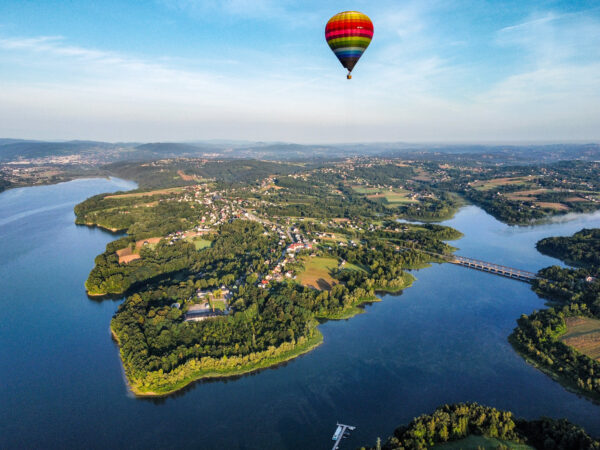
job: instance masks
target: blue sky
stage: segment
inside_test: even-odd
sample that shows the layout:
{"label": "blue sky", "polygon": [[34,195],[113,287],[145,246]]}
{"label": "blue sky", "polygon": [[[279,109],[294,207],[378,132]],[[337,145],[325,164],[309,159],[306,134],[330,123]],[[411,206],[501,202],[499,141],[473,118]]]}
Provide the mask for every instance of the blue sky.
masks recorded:
{"label": "blue sky", "polygon": [[[84,139],[149,141],[223,139],[274,140],[301,142],[412,141],[429,142],[513,142],[600,141],[600,3],[596,1],[490,1],[478,0],[336,1],[238,0],[54,1],[0,0],[0,136],[46,139]],[[324,25],[333,14],[350,8],[369,14],[375,26],[375,37],[348,82],[345,72],[324,41]]]}

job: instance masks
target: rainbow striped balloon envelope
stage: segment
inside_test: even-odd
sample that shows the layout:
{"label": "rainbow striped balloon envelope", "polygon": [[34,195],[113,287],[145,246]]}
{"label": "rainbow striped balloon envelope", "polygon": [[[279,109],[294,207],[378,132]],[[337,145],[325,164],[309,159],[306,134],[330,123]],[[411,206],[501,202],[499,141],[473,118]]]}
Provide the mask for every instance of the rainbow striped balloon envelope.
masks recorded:
{"label": "rainbow striped balloon envelope", "polygon": [[325,36],[328,44],[341,63],[348,71],[348,79],[351,79],[351,72],[360,58],[371,42],[374,32],[374,27],[369,17],[362,13],[355,11],[346,11],[334,15],[327,23],[325,31]]}

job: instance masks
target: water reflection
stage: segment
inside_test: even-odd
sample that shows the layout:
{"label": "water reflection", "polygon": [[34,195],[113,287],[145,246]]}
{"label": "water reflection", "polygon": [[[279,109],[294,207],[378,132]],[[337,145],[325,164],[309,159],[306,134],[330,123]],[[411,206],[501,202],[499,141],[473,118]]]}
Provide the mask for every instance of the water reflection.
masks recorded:
{"label": "water reflection", "polygon": [[[126,447],[130,448],[285,449],[325,448],[329,443],[337,419],[359,426],[344,446],[351,449],[390,434],[396,426],[447,402],[473,401],[513,411],[520,417],[565,417],[600,436],[600,407],[570,392],[522,360],[506,341],[519,316],[545,305],[524,283],[448,264],[439,264],[414,272],[418,280],[400,295],[385,295],[383,301],[365,306],[366,313],[344,321],[331,321],[318,325],[324,336],[324,343],[309,353],[277,367],[234,378],[203,381],[165,399],[138,400],[127,396],[117,349],[109,334],[109,323],[119,303],[88,301],[83,285],[95,258],[115,236],[104,231],[74,226],[73,204],[101,192],[124,189],[108,180],[90,180],[0,193],[0,218],[42,207],[72,202],[0,226],[0,263],[2,267],[0,306],[2,313],[0,368],[0,448]],[[600,227],[600,215],[581,216],[570,222],[545,224],[534,227],[507,227],[477,208],[468,205],[447,223],[466,235],[453,243],[462,255],[534,271],[559,261],[537,253],[534,242],[550,235],[569,235],[584,227]]]}

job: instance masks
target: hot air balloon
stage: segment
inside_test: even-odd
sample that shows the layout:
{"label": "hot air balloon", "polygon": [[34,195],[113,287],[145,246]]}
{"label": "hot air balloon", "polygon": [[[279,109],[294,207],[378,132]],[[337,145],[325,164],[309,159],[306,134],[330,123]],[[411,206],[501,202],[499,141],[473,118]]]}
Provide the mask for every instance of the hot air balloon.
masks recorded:
{"label": "hot air balloon", "polygon": [[348,71],[347,79],[351,79],[351,73],[354,67],[370,43],[374,32],[374,27],[369,17],[362,13],[355,11],[345,11],[334,15],[327,23],[325,31],[325,36],[328,44],[341,63]]}

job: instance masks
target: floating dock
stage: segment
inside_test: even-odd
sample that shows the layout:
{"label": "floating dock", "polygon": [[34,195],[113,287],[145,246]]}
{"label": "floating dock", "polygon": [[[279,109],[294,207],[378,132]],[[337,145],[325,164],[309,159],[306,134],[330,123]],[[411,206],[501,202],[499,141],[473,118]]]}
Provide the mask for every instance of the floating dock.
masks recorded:
{"label": "floating dock", "polygon": [[338,450],[342,439],[349,436],[350,431],[356,430],[354,429],[357,427],[348,425],[337,423],[337,427],[335,432],[333,435],[332,440],[336,442],[333,444],[332,450]]}

